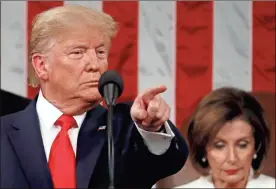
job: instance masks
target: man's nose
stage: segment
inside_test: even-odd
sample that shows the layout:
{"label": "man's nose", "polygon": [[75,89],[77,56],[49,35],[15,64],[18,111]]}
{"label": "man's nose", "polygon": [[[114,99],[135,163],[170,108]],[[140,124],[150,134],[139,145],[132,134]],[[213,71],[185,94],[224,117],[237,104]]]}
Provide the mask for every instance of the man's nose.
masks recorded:
{"label": "man's nose", "polygon": [[87,61],[86,59],[87,64],[86,67],[87,71],[98,71],[100,67],[100,64],[95,50],[90,50],[92,51],[88,51],[87,54]]}

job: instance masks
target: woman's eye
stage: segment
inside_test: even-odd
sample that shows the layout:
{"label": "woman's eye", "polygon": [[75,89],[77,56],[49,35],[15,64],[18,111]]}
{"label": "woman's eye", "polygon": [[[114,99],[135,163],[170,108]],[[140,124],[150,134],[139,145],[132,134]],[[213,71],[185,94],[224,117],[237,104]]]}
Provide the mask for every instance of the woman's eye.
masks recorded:
{"label": "woman's eye", "polygon": [[215,143],[214,146],[216,149],[222,149],[224,146],[224,144],[222,143]]}
{"label": "woman's eye", "polygon": [[246,148],[248,144],[243,142],[244,143],[240,143],[239,146],[241,148]]}

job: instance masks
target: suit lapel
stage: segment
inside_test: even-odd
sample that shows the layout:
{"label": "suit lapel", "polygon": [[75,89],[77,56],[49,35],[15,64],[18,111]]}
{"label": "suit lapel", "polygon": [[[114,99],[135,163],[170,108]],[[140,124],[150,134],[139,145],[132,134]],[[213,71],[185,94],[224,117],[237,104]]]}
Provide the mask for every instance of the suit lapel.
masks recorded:
{"label": "suit lapel", "polygon": [[95,108],[87,113],[86,119],[81,127],[78,138],[77,149],[77,188],[87,188],[98,159],[105,142],[105,138],[106,130],[104,129],[97,129],[106,123],[106,110],[99,105]]}
{"label": "suit lapel", "polygon": [[[36,111],[36,101],[34,100],[25,110],[21,112],[13,124],[14,130],[9,133],[9,137],[14,148],[17,156],[31,188],[53,188],[53,186],[44,148],[40,130],[38,117]],[[81,127],[78,138],[77,149],[77,155],[76,159],[77,163],[77,188],[87,188],[98,159],[105,142],[106,136],[106,129],[97,129],[106,124],[106,110],[100,105],[87,113],[86,119]]]}
{"label": "suit lapel", "polygon": [[10,140],[15,150],[17,156],[25,174],[31,188],[51,188],[53,187],[49,170],[45,153],[42,139],[39,126],[39,123],[36,111],[36,101],[32,101],[32,103],[22,112],[18,116],[13,125],[15,129],[9,133]]}

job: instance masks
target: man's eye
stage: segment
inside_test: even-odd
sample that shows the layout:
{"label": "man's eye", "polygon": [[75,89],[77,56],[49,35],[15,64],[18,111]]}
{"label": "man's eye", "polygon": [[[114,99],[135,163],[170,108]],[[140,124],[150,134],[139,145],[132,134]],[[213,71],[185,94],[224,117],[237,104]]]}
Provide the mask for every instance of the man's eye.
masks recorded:
{"label": "man's eye", "polygon": [[102,56],[106,54],[106,50],[97,50],[97,54]]}
{"label": "man's eye", "polygon": [[78,51],[80,50],[76,51],[72,51],[69,55],[69,58],[74,59],[79,59],[83,57],[84,51]]}
{"label": "man's eye", "polygon": [[104,49],[99,50],[95,51],[97,52],[97,55],[99,59],[105,59],[107,55],[106,50]]}
{"label": "man's eye", "polygon": [[82,54],[84,52],[80,51],[76,51],[72,52],[72,54]]}
{"label": "man's eye", "polygon": [[103,50],[99,50],[98,53],[103,54],[106,52]]}

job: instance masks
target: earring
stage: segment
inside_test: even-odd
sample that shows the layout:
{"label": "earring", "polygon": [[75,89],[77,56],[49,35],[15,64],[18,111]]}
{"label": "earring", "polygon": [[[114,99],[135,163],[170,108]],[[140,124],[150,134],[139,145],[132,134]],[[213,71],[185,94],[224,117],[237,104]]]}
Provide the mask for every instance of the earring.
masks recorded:
{"label": "earring", "polygon": [[253,157],[253,159],[257,159],[257,154],[255,153]]}
{"label": "earring", "polygon": [[206,158],[204,156],[202,159],[202,162],[206,163],[204,162],[206,162]]}

